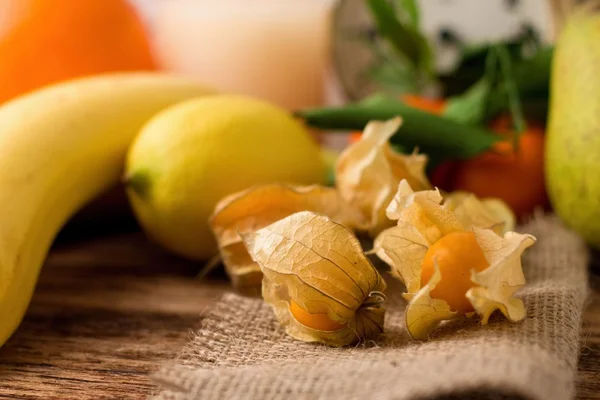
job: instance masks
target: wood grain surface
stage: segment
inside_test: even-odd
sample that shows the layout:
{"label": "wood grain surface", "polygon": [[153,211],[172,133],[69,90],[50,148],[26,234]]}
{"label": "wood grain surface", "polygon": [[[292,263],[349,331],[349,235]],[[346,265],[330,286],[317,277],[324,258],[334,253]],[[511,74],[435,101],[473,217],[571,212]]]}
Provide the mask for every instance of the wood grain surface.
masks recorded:
{"label": "wood grain surface", "polygon": [[[174,358],[190,337],[191,331],[199,327],[201,313],[229,288],[224,278],[199,281],[193,277],[200,266],[169,257],[151,245],[137,232],[60,246],[53,250],[42,272],[31,306],[19,330],[0,351],[0,399],[142,399],[157,390],[147,375],[159,367],[161,363]],[[585,315],[583,344],[577,383],[579,399],[600,399],[600,279],[595,276],[591,279],[594,291]]]}

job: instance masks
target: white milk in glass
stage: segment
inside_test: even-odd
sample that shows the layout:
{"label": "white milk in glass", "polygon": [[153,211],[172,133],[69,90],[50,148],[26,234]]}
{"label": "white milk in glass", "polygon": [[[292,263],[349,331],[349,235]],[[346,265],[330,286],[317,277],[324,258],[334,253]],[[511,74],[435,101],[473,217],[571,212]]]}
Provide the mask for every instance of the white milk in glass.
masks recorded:
{"label": "white milk in glass", "polygon": [[223,92],[245,94],[268,100],[291,110],[320,105],[324,103],[324,80],[329,58],[330,2],[321,0],[162,0],[155,16],[154,35],[157,56],[163,68],[192,77]]}

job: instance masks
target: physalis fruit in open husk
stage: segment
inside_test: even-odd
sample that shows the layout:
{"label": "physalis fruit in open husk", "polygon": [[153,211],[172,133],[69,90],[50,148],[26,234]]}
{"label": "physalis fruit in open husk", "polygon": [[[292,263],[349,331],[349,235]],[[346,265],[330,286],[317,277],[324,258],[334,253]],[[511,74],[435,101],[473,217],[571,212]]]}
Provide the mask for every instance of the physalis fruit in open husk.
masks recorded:
{"label": "physalis fruit in open husk", "polygon": [[377,337],[383,331],[385,290],[385,282],[365,255],[358,240],[349,229],[320,214],[307,211],[294,214],[257,231],[241,235],[252,259],[258,263],[263,273],[262,293],[265,301],[272,306],[277,318],[288,334],[299,340],[322,343],[333,346],[342,346]]}
{"label": "physalis fruit in open husk", "polygon": [[400,127],[402,122],[400,116],[384,122],[374,121],[368,123],[360,140],[347,148],[340,156],[336,164],[336,185],[341,195],[345,201],[360,210],[364,220],[362,229],[368,231],[372,237],[385,228],[394,224],[386,218],[385,209],[393,197],[400,181],[405,178],[416,190],[427,189],[431,187],[425,173],[425,167],[427,163],[427,156],[422,154],[403,155],[394,151],[388,141]]}
{"label": "physalis fruit in open husk", "polygon": [[[490,223],[486,218],[481,218],[483,205],[475,198],[467,196],[465,204],[442,205],[443,198],[437,190],[413,191],[407,181],[402,181],[396,195],[387,210],[389,218],[397,220],[397,226],[385,230],[375,240],[374,251],[380,258],[390,265],[395,276],[405,283],[408,292],[403,295],[409,303],[406,310],[406,325],[411,336],[417,339],[426,339],[441,321],[477,314],[481,316],[481,324],[487,324],[489,317],[496,310],[500,310],[510,321],[519,321],[525,317],[524,303],[512,295],[525,284],[521,261],[522,252],[536,242],[532,235],[507,232],[501,237],[493,228],[499,225],[480,227],[479,222]],[[463,207],[461,213],[455,212]]]}
{"label": "physalis fruit in open husk", "polygon": [[252,259],[244,246],[240,233],[247,233],[255,231],[296,212],[307,210],[324,214],[341,223],[350,226],[354,224],[352,220],[360,218],[354,209],[349,208],[342,200],[336,190],[316,185],[308,186],[295,186],[280,184],[261,185],[233,194],[222,199],[217,205],[209,222],[217,241],[221,257],[228,275],[232,281],[233,286],[242,290],[260,286],[262,279],[260,268]]}

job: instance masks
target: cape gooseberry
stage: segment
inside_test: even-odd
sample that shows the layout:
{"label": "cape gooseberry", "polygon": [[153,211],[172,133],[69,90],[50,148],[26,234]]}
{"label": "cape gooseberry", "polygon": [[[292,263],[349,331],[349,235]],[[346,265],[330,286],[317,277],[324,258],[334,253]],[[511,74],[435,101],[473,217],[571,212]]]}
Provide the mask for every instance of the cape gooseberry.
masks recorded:
{"label": "cape gooseberry", "polygon": [[434,272],[434,260],[437,264],[441,275],[441,280],[429,294],[433,298],[445,300],[453,311],[465,313],[475,311],[466,296],[466,292],[475,285],[471,280],[471,271],[481,272],[490,266],[477,240],[474,233],[470,231],[457,231],[444,236],[433,244],[428,250],[423,261],[421,271],[421,287],[428,283]]}
{"label": "cape gooseberry", "polygon": [[290,300],[290,312],[295,319],[301,324],[309,328],[322,331],[335,331],[340,330],[346,327],[346,324],[341,324],[330,319],[326,313],[310,313],[296,303],[292,300]]}

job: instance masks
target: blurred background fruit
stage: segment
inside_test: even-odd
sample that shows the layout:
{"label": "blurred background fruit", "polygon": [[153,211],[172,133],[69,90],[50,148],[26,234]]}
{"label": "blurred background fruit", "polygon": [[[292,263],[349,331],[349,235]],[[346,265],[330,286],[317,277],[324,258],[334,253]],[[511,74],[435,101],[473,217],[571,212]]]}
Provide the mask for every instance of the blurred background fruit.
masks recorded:
{"label": "blurred background fruit", "polygon": [[480,197],[495,197],[503,199],[513,210],[516,215],[521,217],[532,213],[536,207],[543,208],[547,203],[547,199],[544,178],[544,130],[540,125],[530,120],[527,130],[518,135],[512,128],[511,118],[507,116],[497,119],[490,125],[494,131],[503,135],[506,139],[495,144],[492,150],[468,160],[461,161],[456,164],[450,185],[453,190],[461,190],[471,192]]}
{"label": "blurred background fruit", "polygon": [[556,212],[571,227],[584,237],[593,247],[600,249],[600,60],[600,4],[589,2],[587,10],[574,14],[567,22],[564,29],[557,42],[551,83],[552,97],[546,153],[546,177],[551,201]]}
{"label": "blurred background fruit", "polygon": [[217,253],[216,242],[209,228],[208,219],[218,201],[225,196],[257,184],[274,183],[310,184],[326,182],[327,169],[319,147],[302,125],[282,108],[253,98],[231,95],[216,95],[179,104],[161,112],[147,124],[133,144],[128,155],[125,178],[131,203],[140,223],[151,238],[176,254],[193,259],[208,259]]}
{"label": "blurred background fruit", "polygon": [[138,16],[134,7],[124,0],[0,0],[0,103],[48,84],[82,76],[115,71],[146,70],[156,69],[144,26]]}
{"label": "blurred background fruit", "polygon": [[[126,0],[0,0],[0,103],[53,83],[89,75],[120,71],[149,70],[156,69],[146,28],[138,16],[137,10]],[[122,187],[116,187],[94,201],[71,220],[61,234],[61,238],[79,238],[91,234],[118,229],[135,229],[135,225]]]}

